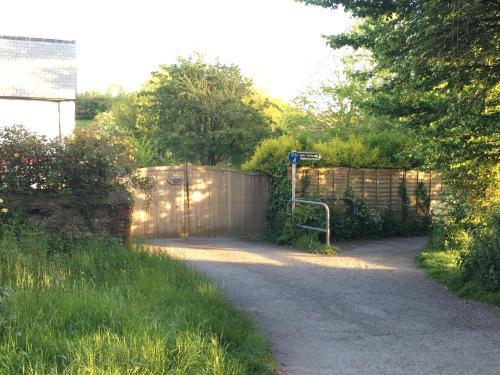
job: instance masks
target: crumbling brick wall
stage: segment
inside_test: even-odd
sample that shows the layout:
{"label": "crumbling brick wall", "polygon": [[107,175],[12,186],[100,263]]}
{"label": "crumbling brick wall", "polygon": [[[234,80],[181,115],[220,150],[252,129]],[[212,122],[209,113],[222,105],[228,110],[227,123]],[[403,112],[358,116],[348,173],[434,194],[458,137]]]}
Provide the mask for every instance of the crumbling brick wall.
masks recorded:
{"label": "crumbling brick wall", "polygon": [[19,195],[9,197],[9,203],[12,208],[22,208],[27,213],[28,217],[44,230],[66,237],[74,237],[87,236],[93,234],[105,234],[119,239],[123,242],[127,242],[130,237],[131,216],[132,212],[129,199],[127,194],[123,192],[117,192],[111,195],[105,208],[98,210],[93,218],[89,221],[85,219],[83,214],[69,205],[64,199],[43,198],[39,197],[35,198]]}

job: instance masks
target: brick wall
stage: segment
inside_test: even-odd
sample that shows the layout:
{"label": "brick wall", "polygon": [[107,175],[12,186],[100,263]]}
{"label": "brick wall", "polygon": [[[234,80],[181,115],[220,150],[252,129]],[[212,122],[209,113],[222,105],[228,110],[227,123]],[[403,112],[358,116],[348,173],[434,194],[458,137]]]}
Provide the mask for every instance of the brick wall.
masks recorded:
{"label": "brick wall", "polygon": [[66,237],[76,237],[87,236],[93,234],[106,234],[118,238],[124,242],[128,241],[130,236],[131,218],[132,212],[127,194],[123,192],[117,192],[110,195],[108,202],[108,207],[98,210],[90,225],[86,221],[83,216],[78,210],[71,208],[65,200],[40,197],[36,198],[20,195],[15,195],[6,197],[10,207],[17,208],[22,208],[34,222],[47,232],[54,233]]}

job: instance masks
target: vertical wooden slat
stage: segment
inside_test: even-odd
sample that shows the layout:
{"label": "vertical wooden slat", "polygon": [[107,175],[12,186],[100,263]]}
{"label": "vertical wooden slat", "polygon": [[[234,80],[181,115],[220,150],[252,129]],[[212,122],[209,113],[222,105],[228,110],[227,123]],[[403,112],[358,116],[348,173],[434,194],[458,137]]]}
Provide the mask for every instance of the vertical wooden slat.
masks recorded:
{"label": "vertical wooden slat", "polygon": [[226,173],[228,186],[228,195],[227,200],[228,204],[227,211],[228,222],[227,226],[227,230],[230,234],[232,231],[233,226],[232,209],[232,179],[233,173],[230,171]]}
{"label": "vertical wooden slat", "polygon": [[389,210],[392,210],[392,171],[390,171],[389,176]]}

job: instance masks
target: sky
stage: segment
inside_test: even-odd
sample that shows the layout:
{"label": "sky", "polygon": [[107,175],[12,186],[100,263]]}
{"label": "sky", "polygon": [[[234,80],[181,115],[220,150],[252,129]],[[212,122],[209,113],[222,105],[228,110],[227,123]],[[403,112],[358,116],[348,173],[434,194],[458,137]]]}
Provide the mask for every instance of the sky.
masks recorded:
{"label": "sky", "polygon": [[328,63],[332,58],[332,53],[321,36],[340,33],[352,25],[355,21],[341,10],[333,10],[310,6],[290,0],[145,0],[138,1],[91,0],[4,0],[0,5],[0,35],[9,35],[77,40],[78,92],[93,91],[104,91],[112,85],[119,85],[129,91],[136,91],[161,64],[174,64],[178,56],[187,57],[196,52],[204,55],[207,61],[211,62],[218,58],[221,62],[239,65],[244,75],[253,79],[257,87],[271,96],[289,100],[300,94],[307,86],[327,74]]}

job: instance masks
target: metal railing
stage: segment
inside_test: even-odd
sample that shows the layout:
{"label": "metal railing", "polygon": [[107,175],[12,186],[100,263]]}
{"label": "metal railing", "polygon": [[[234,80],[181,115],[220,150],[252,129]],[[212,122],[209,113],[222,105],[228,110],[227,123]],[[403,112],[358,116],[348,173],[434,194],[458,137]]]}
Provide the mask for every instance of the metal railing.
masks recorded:
{"label": "metal railing", "polygon": [[326,233],[326,246],[330,246],[330,210],[327,204],[323,202],[305,200],[303,199],[290,199],[288,202],[288,208],[290,205],[290,203],[296,203],[316,205],[321,206],[325,208],[326,214],[326,229],[309,226],[307,225],[297,224],[298,227],[305,229],[317,231],[321,232]]}

